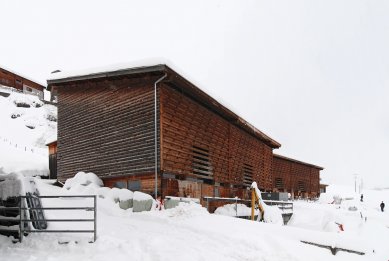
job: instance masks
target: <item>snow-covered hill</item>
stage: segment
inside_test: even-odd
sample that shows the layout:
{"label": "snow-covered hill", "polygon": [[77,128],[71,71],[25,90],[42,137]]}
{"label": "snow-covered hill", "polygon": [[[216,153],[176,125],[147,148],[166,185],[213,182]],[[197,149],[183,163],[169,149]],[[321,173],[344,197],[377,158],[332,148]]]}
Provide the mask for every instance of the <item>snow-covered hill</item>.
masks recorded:
{"label": "snow-covered hill", "polygon": [[[6,97],[0,96],[0,173],[10,173],[15,172],[30,175],[48,175],[48,150],[45,143],[48,138],[56,134],[57,128],[57,110],[55,106],[46,104],[39,100],[36,96],[14,92],[10,92],[10,96]],[[0,92],[7,92],[7,89],[0,88]]]}

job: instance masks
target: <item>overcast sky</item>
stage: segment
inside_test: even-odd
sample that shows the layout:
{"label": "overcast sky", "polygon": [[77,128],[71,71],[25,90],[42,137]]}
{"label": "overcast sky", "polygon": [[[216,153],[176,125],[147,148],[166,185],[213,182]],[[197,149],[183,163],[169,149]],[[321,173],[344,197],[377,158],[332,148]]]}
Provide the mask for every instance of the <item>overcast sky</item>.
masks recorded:
{"label": "overcast sky", "polygon": [[46,80],[50,72],[56,69],[72,70],[157,57],[168,59],[188,77],[195,80],[199,87],[214,94],[241,116],[282,144],[282,148],[274,152],[325,167],[322,176],[324,182],[354,185],[354,174],[358,174],[366,186],[389,186],[388,156],[389,132],[389,1],[327,0],[317,1],[307,0],[259,1],[226,0],[214,1],[127,1],[9,1],[1,0],[1,11],[0,64],[42,82]]}

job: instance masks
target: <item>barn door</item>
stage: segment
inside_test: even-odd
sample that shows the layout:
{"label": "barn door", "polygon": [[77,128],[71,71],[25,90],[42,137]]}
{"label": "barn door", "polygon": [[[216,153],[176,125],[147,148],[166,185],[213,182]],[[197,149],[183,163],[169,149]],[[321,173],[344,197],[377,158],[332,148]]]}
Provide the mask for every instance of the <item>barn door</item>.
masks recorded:
{"label": "barn door", "polygon": [[50,174],[49,178],[52,179],[57,179],[57,153],[53,153],[55,154],[50,154],[49,157],[49,164]]}

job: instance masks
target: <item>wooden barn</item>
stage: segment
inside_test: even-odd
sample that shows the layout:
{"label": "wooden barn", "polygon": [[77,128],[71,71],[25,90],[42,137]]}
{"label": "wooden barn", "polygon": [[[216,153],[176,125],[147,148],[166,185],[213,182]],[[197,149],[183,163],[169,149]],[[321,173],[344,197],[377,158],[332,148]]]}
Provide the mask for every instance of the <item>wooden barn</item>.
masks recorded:
{"label": "wooden barn", "polygon": [[274,154],[273,161],[272,172],[274,188],[275,191],[283,192],[287,192],[291,193],[292,197],[297,198],[299,197],[304,198],[314,198],[319,196],[320,192],[320,171],[325,168],[318,166],[293,159],[286,157],[280,155]]}
{"label": "wooden barn", "polygon": [[58,145],[57,158],[58,178],[61,182],[73,176],[79,171],[93,172],[103,179],[106,186],[128,188],[132,190],[155,194],[155,189],[164,196],[175,196],[201,198],[202,196],[239,197],[246,197],[248,193],[247,187],[255,180],[263,191],[271,191],[273,187],[272,172],[273,148],[279,148],[280,144],[244,120],[166,65],[152,66],[103,71],[80,75],[53,74],[52,79],[48,80],[48,88],[55,88],[58,96]]}
{"label": "wooden barn", "polygon": [[46,88],[44,86],[36,82],[21,75],[4,68],[5,67],[0,67],[0,85],[1,85],[14,88],[24,93],[31,94],[38,96],[42,101],[44,97],[44,92],[42,91]]}

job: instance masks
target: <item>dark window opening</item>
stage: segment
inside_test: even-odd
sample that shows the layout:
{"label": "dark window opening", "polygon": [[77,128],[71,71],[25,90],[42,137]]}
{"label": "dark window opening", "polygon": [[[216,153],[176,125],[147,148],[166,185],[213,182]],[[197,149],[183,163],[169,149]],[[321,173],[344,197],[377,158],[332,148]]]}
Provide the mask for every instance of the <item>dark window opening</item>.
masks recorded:
{"label": "dark window opening", "polygon": [[298,191],[306,192],[305,191],[305,185],[303,181],[298,181]]}
{"label": "dark window opening", "polygon": [[213,174],[212,171],[213,169],[210,161],[209,150],[196,146],[192,146],[192,151],[193,155],[192,162],[193,173],[202,177],[209,178],[211,178]]}
{"label": "dark window opening", "polygon": [[284,187],[282,178],[275,178],[275,187],[278,189],[283,189]]}
{"label": "dark window opening", "polygon": [[126,188],[126,182],[124,181],[118,181],[113,183],[113,187],[118,188]]}
{"label": "dark window opening", "polygon": [[248,164],[244,164],[243,167],[243,184],[246,186],[251,186],[251,185],[253,182],[253,166]]}
{"label": "dark window opening", "polygon": [[132,191],[140,191],[141,189],[141,181],[139,180],[135,180],[133,181],[128,181],[128,186],[127,188]]}
{"label": "dark window opening", "polygon": [[26,87],[26,89],[28,92],[32,92],[32,88],[28,87]]}

